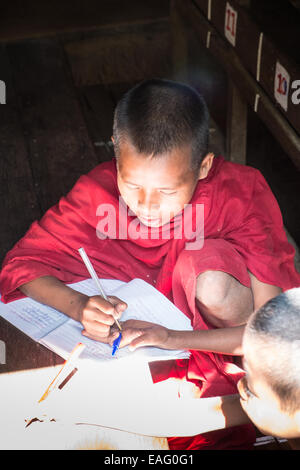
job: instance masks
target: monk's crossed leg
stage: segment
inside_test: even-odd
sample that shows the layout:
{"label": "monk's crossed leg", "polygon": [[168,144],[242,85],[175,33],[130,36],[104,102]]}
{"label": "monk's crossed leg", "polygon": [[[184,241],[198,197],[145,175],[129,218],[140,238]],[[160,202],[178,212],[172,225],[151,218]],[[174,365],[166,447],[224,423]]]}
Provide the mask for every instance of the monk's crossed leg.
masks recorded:
{"label": "monk's crossed leg", "polygon": [[[180,253],[173,274],[173,293],[184,290],[187,300],[191,296],[196,299],[194,304],[205,323],[213,327],[223,328],[245,324],[254,308],[253,297],[249,272],[244,259],[231,243],[222,239],[206,239],[201,250],[193,250],[185,249]],[[182,295],[176,299],[182,309],[186,309],[185,305],[181,303]],[[189,308],[193,310],[193,305],[189,302]],[[196,317],[193,324],[198,324]]]}

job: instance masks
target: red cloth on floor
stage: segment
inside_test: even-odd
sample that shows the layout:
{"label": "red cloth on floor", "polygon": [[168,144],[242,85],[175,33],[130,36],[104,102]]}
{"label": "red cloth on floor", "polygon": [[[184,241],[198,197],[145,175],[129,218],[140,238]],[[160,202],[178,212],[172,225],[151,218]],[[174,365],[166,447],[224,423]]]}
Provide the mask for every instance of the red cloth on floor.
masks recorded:
{"label": "red cloth on floor", "polygon": [[[125,281],[138,277],[153,284],[194,320],[196,329],[206,327],[199,314],[192,310],[195,280],[175,273],[185,262],[177,263],[182,252],[201,260],[202,249],[191,249],[193,240],[203,237],[202,224],[198,224],[193,239],[191,231],[179,240],[175,233],[182,220],[180,214],[171,221],[170,227],[151,228],[151,238],[146,237],[148,228],[142,225],[132,231],[136,218],[126,212],[124,204],[120,206],[116,164],[114,160],[99,165],[86,175],[82,176],[67,196],[62,198],[57,205],[47,211],[40,221],[35,221],[24,236],[6,255],[0,276],[1,300],[6,303],[25,296],[17,289],[21,285],[43,275],[53,275],[65,283],[77,282],[89,277],[77,249],[83,246],[91,260],[99,277],[119,279]],[[199,181],[188,209],[184,214],[184,220],[191,221],[194,228],[197,220],[197,205],[204,204],[204,248],[207,241],[225,240],[243,261],[243,268],[236,277],[246,286],[251,286],[245,266],[261,281],[281,287],[285,290],[300,285],[300,277],[295,270],[293,262],[294,248],[287,242],[278,205],[262,175],[255,169],[231,163],[220,157],[215,159],[207,178]],[[216,395],[235,393],[236,372],[241,372],[226,360],[219,355],[194,352],[187,368],[188,378],[198,380],[205,394]],[[210,269],[223,269],[234,275],[240,264],[232,259],[231,263],[222,265],[222,257],[218,253],[213,264],[209,263]],[[108,212],[113,218],[114,212],[116,216],[115,224],[106,227]],[[181,444],[201,447],[202,443],[195,438],[188,439],[196,444]],[[226,445],[236,446],[235,438],[229,439]],[[214,443],[215,448],[222,445],[216,437]],[[227,437],[233,431],[225,431]]]}

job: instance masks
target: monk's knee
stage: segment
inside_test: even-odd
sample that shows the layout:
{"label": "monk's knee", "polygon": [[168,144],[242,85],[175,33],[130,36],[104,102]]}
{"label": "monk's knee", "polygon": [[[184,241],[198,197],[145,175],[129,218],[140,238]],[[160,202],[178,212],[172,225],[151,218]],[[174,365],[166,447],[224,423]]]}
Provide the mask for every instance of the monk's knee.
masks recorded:
{"label": "monk's knee", "polygon": [[197,276],[196,295],[196,302],[204,318],[210,322],[213,326],[220,327],[225,327],[236,326],[245,323],[253,310],[253,304],[252,293],[250,289],[240,284],[238,281],[228,274],[220,271],[206,271]]}
{"label": "monk's knee", "polygon": [[197,276],[196,296],[198,300],[202,302],[206,305],[212,307],[221,307],[223,304],[229,293],[230,288],[229,275],[220,271],[206,271]]}

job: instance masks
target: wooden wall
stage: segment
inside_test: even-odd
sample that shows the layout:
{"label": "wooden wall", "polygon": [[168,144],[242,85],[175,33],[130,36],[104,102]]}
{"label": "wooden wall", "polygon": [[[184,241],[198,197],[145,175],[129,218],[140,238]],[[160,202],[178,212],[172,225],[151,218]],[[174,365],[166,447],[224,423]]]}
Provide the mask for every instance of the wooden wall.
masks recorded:
{"label": "wooden wall", "polygon": [[2,217],[2,226],[0,232],[0,262],[5,254],[26,231],[32,221],[41,217],[45,211],[69,191],[81,174],[86,173],[96,165],[112,157],[110,141],[114,108],[122,93],[138,81],[154,76],[166,76],[170,71],[169,2],[163,1],[140,2],[133,0],[124,9],[124,1],[88,1],[84,2],[50,2],[31,1],[26,3],[13,1],[3,7],[0,17],[0,79],[6,83],[6,104],[0,107],[0,190]]}

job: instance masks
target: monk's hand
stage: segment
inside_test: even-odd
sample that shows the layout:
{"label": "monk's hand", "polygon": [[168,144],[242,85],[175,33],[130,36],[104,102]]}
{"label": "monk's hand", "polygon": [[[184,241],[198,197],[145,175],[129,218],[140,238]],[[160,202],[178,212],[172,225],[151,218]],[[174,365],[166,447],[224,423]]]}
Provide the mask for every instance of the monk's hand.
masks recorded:
{"label": "monk's hand", "polygon": [[83,304],[81,309],[80,320],[84,328],[82,332],[83,335],[95,340],[105,343],[109,343],[110,338],[111,328],[115,323],[115,318],[120,319],[124,310],[127,308],[127,304],[121,300],[114,296],[108,296],[109,302],[104,299],[103,297],[96,295],[87,298]]}
{"label": "monk's hand", "polygon": [[[120,345],[120,348],[129,345],[129,349],[133,351],[137,348],[147,346],[154,346],[165,349],[169,349],[168,348],[167,344],[169,336],[169,330],[163,326],[144,321],[136,320],[128,320],[122,323],[122,337]],[[112,347],[113,341],[119,336],[119,331],[114,327],[111,333],[109,342]]]}

